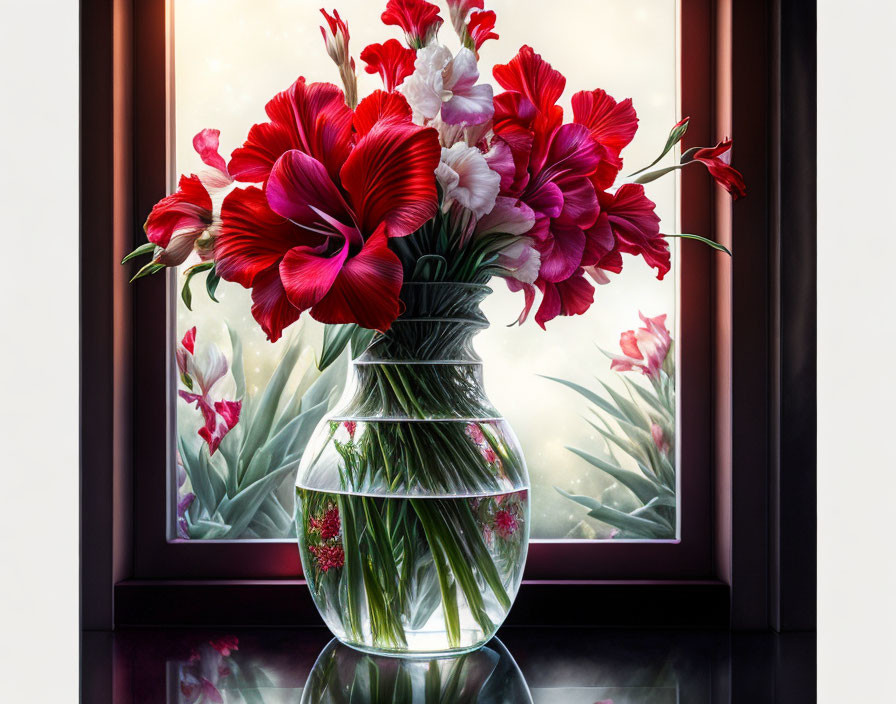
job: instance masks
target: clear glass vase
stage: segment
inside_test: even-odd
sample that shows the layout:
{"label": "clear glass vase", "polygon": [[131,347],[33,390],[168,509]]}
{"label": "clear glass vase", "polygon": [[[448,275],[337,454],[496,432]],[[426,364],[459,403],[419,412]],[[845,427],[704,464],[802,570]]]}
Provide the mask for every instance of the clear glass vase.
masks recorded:
{"label": "clear glass vase", "polygon": [[531,704],[532,698],[524,678],[512,656],[498,639],[493,639],[488,645],[475,652],[455,657],[401,659],[363,654],[334,640],[321,652],[310,673],[304,688],[301,704],[343,704],[347,702],[369,704]]}
{"label": "clear glass vase", "polygon": [[422,657],[471,651],[489,640],[506,617],[519,586],[527,553],[529,528],[529,479],[518,439],[484,394],[481,359],[474,352],[471,338],[488,324],[478,305],[491,290],[484,285],[451,283],[406,283],[401,292],[405,310],[387,333],[377,336],[353,365],[350,382],[337,410],[319,423],[306,449],[297,476],[296,523],[304,574],[316,605],[329,629],[344,643],[369,652]]}

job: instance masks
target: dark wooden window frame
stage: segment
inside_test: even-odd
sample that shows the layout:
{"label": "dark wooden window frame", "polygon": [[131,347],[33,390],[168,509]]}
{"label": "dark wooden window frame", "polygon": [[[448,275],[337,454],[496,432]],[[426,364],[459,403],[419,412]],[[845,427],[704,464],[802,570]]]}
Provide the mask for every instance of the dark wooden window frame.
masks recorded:
{"label": "dark wooden window frame", "polygon": [[[814,4],[792,0],[681,0],[682,112],[693,117],[685,146],[708,144],[727,133],[736,137],[736,160],[749,185],[751,195],[736,206],[700,172],[682,174],[682,231],[710,234],[735,250],[730,261],[688,242],[683,243],[681,286],[682,474],[681,541],[673,544],[535,543],[511,622],[802,628],[814,627],[814,325],[815,321],[814,216]],[[87,628],[156,623],[315,623],[316,615],[299,576],[295,547],[284,543],[168,543],[161,509],[168,497],[165,437],[168,412],[166,321],[170,313],[165,280],[155,276],[131,288],[118,260],[142,238],[139,224],[168,186],[170,72],[165,0],[82,0],[81,355],[81,468],[82,624]]]}

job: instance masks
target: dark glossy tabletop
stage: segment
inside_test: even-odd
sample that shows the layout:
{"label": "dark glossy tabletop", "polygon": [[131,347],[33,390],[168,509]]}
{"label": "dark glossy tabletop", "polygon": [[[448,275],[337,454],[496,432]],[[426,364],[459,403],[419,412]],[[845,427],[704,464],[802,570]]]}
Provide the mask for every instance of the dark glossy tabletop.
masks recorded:
{"label": "dark glossy tabletop", "polygon": [[380,704],[513,704],[531,702],[538,704],[692,704],[731,702],[802,704],[815,701],[815,634],[751,634],[611,631],[590,629],[506,628],[482,650],[459,658],[424,661],[372,658],[334,642],[326,629],[228,629],[214,630],[177,629],[82,633],[82,703],[185,704],[244,702],[251,704],[309,703]]}

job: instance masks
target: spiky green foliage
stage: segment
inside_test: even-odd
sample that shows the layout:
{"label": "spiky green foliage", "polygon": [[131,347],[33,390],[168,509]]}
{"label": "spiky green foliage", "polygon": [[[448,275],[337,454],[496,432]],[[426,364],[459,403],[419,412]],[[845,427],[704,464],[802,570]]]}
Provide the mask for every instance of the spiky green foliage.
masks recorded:
{"label": "spiky green foliage", "polygon": [[577,392],[592,404],[590,410],[593,417],[585,419],[603,439],[604,454],[567,446],[569,450],[614,481],[598,498],[571,494],[557,487],[557,492],[588,509],[587,515],[615,529],[613,537],[623,539],[674,539],[676,535],[676,505],[674,353],[670,347],[663,367],[655,378],[650,378],[650,388],[630,381],[625,372],[619,373],[627,392],[621,393],[602,382],[602,393],[597,392],[567,380],[550,378]]}
{"label": "spiky green foliage", "polygon": [[346,373],[347,355],[343,354],[322,374],[312,367],[306,370],[295,391],[289,395],[286,391],[305,344],[299,335],[289,345],[263,392],[256,396],[247,395],[240,338],[229,328],[232,351],[232,372],[237,389],[237,397],[244,402],[239,422],[224,438],[215,454],[210,456],[207,444],[197,443],[195,433],[178,434],[178,447],[180,458],[195,498],[184,515],[190,539],[295,538],[293,514],[293,484],[299,461],[315,427],[339,395]]}

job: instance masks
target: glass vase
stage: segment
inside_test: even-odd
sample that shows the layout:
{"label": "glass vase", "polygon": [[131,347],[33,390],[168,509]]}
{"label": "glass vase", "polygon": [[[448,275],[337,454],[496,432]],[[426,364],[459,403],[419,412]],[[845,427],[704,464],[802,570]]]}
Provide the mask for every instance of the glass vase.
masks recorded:
{"label": "glass vase", "polygon": [[529,522],[529,479],[517,437],[484,394],[481,361],[472,348],[473,335],[489,325],[478,305],[491,290],[484,285],[452,283],[406,283],[402,290],[403,312],[386,334],[378,334],[354,364],[342,402],[317,427],[303,455],[296,482],[297,534],[305,578],[323,620],[338,639],[357,649],[375,653],[423,657],[471,651],[489,640],[506,617],[520,584],[528,546]]}

